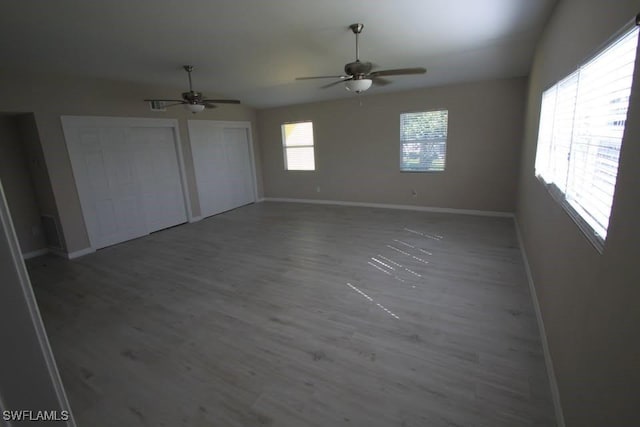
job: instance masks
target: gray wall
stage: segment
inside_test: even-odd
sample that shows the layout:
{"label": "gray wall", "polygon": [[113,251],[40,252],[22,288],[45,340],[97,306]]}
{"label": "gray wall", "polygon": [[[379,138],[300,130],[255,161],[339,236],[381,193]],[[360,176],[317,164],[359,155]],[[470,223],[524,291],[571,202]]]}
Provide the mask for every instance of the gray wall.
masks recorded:
{"label": "gray wall", "polygon": [[[341,100],[258,110],[258,127],[260,136],[265,197],[318,199],[511,212],[515,210],[516,188],[527,79],[518,78],[456,85],[390,94],[370,95]],[[439,109],[449,109],[449,126],[446,170],[442,173],[400,173],[399,168],[399,113]],[[282,122],[313,120],[315,139],[316,172],[285,171],[281,135]],[[412,197],[412,189],[416,189],[417,197]]]}
{"label": "gray wall", "polygon": [[640,395],[640,308],[640,219],[640,81],[640,66],[636,65],[635,87],[633,91],[621,156],[615,198],[608,235],[603,254],[599,254],[590,244],[569,217],[533,176],[540,104],[542,91],[574,70],[576,66],[640,11],[640,1],[565,0],[559,3],[538,45],[530,80],[518,201],[517,216],[527,251],[556,375],[567,426],[640,426],[638,399]]}
{"label": "gray wall", "polygon": [[0,115],[0,177],[10,208],[12,219],[19,242],[21,250],[23,254],[36,251],[45,248],[45,244],[38,206],[36,200],[34,187],[28,165],[28,152],[23,143],[17,116],[7,116]]}
{"label": "gray wall", "polygon": [[[147,103],[141,101],[148,97],[174,98],[184,89],[150,86],[103,80],[46,74],[12,74],[0,72],[0,113],[33,112],[51,186],[50,197],[44,197],[48,202],[42,209],[43,213],[57,216],[62,228],[67,251],[72,252],[90,247],[60,122],[60,115],[79,115],[135,117],[176,118],[179,122],[181,139],[193,214],[197,216],[200,212],[195,184],[195,178],[187,130],[187,119],[249,121],[255,123],[256,115],[254,109],[241,105],[228,105],[194,115],[176,106],[163,113],[151,112]],[[257,163],[258,193],[262,195],[260,160],[256,130],[252,130]],[[214,92],[206,95],[215,96]]]}

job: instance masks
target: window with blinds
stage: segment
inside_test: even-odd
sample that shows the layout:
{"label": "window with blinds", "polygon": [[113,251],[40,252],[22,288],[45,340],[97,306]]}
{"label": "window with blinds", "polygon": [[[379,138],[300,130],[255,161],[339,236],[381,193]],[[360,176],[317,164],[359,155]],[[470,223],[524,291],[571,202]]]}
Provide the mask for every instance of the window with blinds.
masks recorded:
{"label": "window with blinds", "polygon": [[312,122],[299,122],[297,123],[287,123],[282,125],[282,134],[285,170],[292,170],[309,171],[315,170],[314,147],[313,127]]}
{"label": "window with blinds", "polygon": [[445,167],[447,134],[448,126],[448,110],[437,110],[424,112],[404,113],[400,115],[400,170],[406,172],[431,172],[444,171]]}
{"label": "window with blinds", "polygon": [[542,98],[535,169],[535,173],[548,187],[551,193],[563,206],[598,249],[602,250],[606,236],[615,189],[619,159],[633,79],[638,39],[638,26],[619,37],[573,73],[544,92]]}

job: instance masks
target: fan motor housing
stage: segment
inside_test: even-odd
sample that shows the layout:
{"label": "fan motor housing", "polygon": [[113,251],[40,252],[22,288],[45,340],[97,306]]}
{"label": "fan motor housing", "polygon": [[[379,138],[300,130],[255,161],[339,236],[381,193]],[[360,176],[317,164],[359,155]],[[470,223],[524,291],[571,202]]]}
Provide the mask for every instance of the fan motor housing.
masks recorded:
{"label": "fan motor housing", "polygon": [[366,62],[354,61],[356,62],[347,63],[344,68],[346,74],[351,76],[368,74],[372,70],[372,65],[370,62]]}
{"label": "fan motor housing", "polygon": [[189,91],[190,92],[186,92],[182,93],[182,95],[183,99],[191,103],[196,103],[200,102],[202,98],[202,94],[201,92]]}

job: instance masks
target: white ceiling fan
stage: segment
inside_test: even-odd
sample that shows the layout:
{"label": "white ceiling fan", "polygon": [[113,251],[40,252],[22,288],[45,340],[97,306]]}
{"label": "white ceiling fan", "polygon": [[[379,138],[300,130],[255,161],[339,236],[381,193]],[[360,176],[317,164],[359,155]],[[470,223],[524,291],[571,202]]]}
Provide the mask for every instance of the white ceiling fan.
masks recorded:
{"label": "white ceiling fan", "polygon": [[240,100],[222,99],[206,99],[202,92],[193,91],[191,73],[194,67],[191,65],[184,65],[183,67],[188,74],[189,84],[189,91],[182,93],[182,100],[170,99],[146,99],[143,101],[154,103],[161,103],[165,104],[164,107],[169,107],[177,105],[183,105],[185,109],[195,114],[202,111],[206,108],[209,109],[216,108],[216,104],[240,104]]}
{"label": "white ceiling fan", "polygon": [[420,67],[393,69],[372,71],[373,65],[371,62],[362,62],[359,58],[359,36],[365,26],[360,23],[355,23],[349,26],[356,38],[356,61],[348,63],[344,66],[345,75],[341,75],[302,77],[295,78],[298,80],[336,78],[341,80],[330,83],[321,88],[327,88],[344,82],[345,88],[358,94],[367,90],[373,85],[383,86],[391,83],[388,79],[381,78],[386,76],[426,74],[426,68]]}

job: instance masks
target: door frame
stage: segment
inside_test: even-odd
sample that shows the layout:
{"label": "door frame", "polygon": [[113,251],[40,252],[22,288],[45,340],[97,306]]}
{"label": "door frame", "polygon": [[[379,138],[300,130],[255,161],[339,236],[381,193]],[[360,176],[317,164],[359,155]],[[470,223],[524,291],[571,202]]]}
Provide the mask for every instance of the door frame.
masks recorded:
{"label": "door frame", "polygon": [[[0,183],[0,249],[3,267],[7,267],[6,276],[3,268],[3,296],[7,299],[0,302],[0,334],[3,338],[10,336],[16,337],[15,330],[22,331],[11,344],[15,354],[22,357],[23,363],[12,366],[2,366],[5,375],[11,370],[10,381],[14,380],[21,383],[27,382],[41,391],[35,396],[24,388],[0,388],[0,413],[5,410],[16,410],[39,407],[56,401],[57,407],[51,407],[46,409],[67,412],[70,418],[60,424],[69,427],[76,427],[74,418],[37,304],[27,269],[24,262],[1,182]],[[5,309],[1,304],[11,304],[11,310]],[[6,421],[8,427],[12,425],[10,421]],[[44,398],[46,402],[40,400]]]}
{"label": "door frame", "polygon": [[184,160],[178,122],[178,119],[169,119],[122,117],[90,116],[63,116],[61,118],[62,127],[75,185],[81,207],[85,228],[90,244],[90,250],[95,251],[97,246],[90,229],[96,220],[90,217],[89,213],[92,209],[85,197],[81,195],[88,190],[85,183],[79,182],[77,177],[83,175],[75,161],[79,155],[74,144],[69,143],[70,138],[74,137],[71,133],[72,129],[79,127],[100,127],[104,128],[117,127],[122,128],[143,127],[170,128],[173,135],[183,196],[183,203],[185,207],[188,222],[193,222],[193,216]]}
{"label": "door frame", "polygon": [[[243,129],[246,131],[249,146],[250,168],[252,176],[251,178],[253,185],[253,203],[258,203],[258,186],[254,147],[252,135],[252,125],[250,121],[230,121],[208,120],[187,120],[187,127],[189,135],[191,154],[194,158],[193,146],[191,143],[191,130],[189,124],[192,122],[207,122],[219,127],[226,128]],[[197,177],[195,169],[195,159],[194,162],[194,173],[195,191],[199,196]],[[200,210],[200,215],[193,220],[196,221],[203,219],[203,215],[199,197],[198,199],[198,203]]]}

